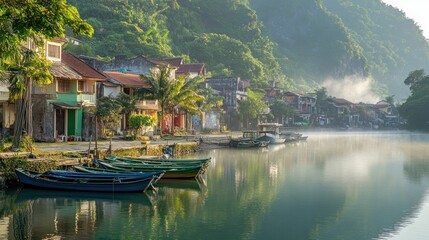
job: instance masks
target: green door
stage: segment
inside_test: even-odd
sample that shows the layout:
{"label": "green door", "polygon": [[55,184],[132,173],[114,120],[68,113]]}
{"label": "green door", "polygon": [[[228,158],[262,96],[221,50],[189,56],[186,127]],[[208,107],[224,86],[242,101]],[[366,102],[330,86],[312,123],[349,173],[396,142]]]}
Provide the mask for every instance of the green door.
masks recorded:
{"label": "green door", "polygon": [[67,134],[68,136],[75,135],[76,133],[75,128],[76,130],[76,110],[72,109],[70,109],[68,110],[68,114],[67,121],[68,119],[67,128]]}

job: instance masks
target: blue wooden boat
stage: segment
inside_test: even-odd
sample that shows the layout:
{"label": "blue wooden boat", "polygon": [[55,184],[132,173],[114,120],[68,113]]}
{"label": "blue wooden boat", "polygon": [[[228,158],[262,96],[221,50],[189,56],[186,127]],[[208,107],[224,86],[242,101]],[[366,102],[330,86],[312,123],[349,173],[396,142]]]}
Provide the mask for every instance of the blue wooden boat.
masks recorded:
{"label": "blue wooden boat", "polygon": [[27,170],[20,169],[16,169],[15,172],[21,182],[25,185],[48,189],[63,190],[86,191],[109,192],[132,192],[145,191],[152,183],[156,179],[160,178],[164,173],[155,173],[149,177],[113,177],[110,179],[100,179],[88,177],[89,178],[78,178],[55,175],[47,173],[39,173]]}
{"label": "blue wooden boat", "polygon": [[146,178],[159,175],[163,172],[128,172],[124,173],[110,172],[101,172],[96,174],[92,173],[82,172],[71,171],[55,170],[50,170],[45,173],[47,175],[55,176],[59,176],[75,178],[79,179],[80,178],[85,178],[83,179],[91,178],[95,180],[111,179],[124,178],[128,179],[135,178]]}

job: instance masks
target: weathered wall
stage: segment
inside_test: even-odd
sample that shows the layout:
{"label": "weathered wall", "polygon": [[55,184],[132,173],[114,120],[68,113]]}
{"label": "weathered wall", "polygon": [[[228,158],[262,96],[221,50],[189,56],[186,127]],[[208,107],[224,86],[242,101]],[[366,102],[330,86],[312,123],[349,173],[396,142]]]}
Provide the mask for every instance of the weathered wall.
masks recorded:
{"label": "weathered wall", "polygon": [[54,133],[54,118],[55,110],[52,104],[50,104],[47,100],[52,98],[52,95],[44,94],[38,94],[32,96],[33,106],[33,137],[35,141],[50,142],[55,142]]}
{"label": "weathered wall", "polygon": [[[88,107],[84,107],[83,111],[82,122],[82,133],[81,131],[82,136],[82,140],[87,141],[91,140],[90,139],[90,137],[93,141],[95,138],[95,116],[92,112],[94,111]],[[98,135],[100,138],[101,134],[101,126],[99,122],[98,129]],[[91,137],[92,135],[92,139]]]}

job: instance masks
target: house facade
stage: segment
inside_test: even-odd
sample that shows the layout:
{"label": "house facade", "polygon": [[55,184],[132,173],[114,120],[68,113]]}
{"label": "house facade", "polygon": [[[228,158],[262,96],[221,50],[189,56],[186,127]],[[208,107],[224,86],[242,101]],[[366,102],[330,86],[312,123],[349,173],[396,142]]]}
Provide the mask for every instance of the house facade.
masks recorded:
{"label": "house facade", "polygon": [[15,121],[15,104],[11,104],[9,101],[9,88],[4,82],[0,81],[0,137],[4,138],[3,137],[12,133],[11,128],[12,128]]}
{"label": "house facade", "polygon": [[[117,97],[120,93],[127,94],[131,96],[134,96],[136,90],[140,88],[149,88],[153,87],[138,74],[124,73],[112,71],[105,71],[103,75],[107,76],[107,81],[102,83],[101,92],[100,91],[101,96],[113,97]],[[160,111],[159,107],[158,100],[138,100],[135,105],[136,109],[134,113],[148,115],[155,118],[157,117],[157,112]],[[122,116],[121,126],[118,132],[122,132],[128,128],[128,124],[127,120],[130,116]],[[149,129],[149,131],[153,131],[153,129]]]}
{"label": "house facade", "polygon": [[247,94],[244,90],[239,77],[225,77],[221,78],[207,78],[205,82],[205,88],[211,87],[216,93],[224,98],[223,102],[223,106],[225,113],[226,111],[224,122],[233,130],[237,130],[241,129],[241,123],[236,121],[238,114],[239,101],[247,99]]}
{"label": "house facade", "polygon": [[61,42],[56,42],[46,41],[46,54],[48,60],[53,61],[49,71],[54,77],[54,81],[50,85],[44,86],[35,86],[32,93],[33,105],[33,112],[38,114],[33,114],[33,138],[37,141],[64,141],[88,139],[93,135],[95,136],[95,116],[91,113],[96,104],[96,86],[98,81],[105,81],[106,77],[78,58],[70,54],[62,53]]}

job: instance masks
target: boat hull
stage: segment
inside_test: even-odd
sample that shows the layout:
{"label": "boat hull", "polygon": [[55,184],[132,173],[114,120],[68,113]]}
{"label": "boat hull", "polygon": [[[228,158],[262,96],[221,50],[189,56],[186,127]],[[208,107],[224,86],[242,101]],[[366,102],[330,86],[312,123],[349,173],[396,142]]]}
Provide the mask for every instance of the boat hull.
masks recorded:
{"label": "boat hull", "polygon": [[[206,164],[200,165],[182,166],[159,166],[155,169],[158,171],[166,171],[162,178],[193,178],[198,177],[204,174],[206,170],[207,166]],[[154,167],[147,167],[143,165],[133,164],[115,164],[107,163],[102,161],[98,161],[98,164],[103,168],[114,171],[123,172],[129,171],[130,172],[137,172],[154,171]]]}
{"label": "boat hull", "polygon": [[33,172],[19,169],[14,170],[22,184],[34,187],[49,189],[62,190],[85,191],[110,192],[134,192],[145,191],[151,184],[154,180],[154,177],[135,179],[128,181],[122,182],[120,179],[109,182],[100,181],[102,182],[89,182],[84,180],[72,181],[62,181],[58,179],[51,179],[43,176],[43,174]]}

